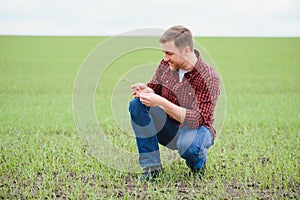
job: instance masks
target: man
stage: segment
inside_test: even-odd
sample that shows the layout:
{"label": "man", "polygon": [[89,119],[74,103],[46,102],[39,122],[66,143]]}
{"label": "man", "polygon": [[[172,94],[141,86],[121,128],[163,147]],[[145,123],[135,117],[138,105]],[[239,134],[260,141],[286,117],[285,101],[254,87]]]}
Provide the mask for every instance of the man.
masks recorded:
{"label": "man", "polygon": [[159,149],[159,143],[171,149],[177,150],[182,158],[185,159],[187,165],[193,172],[203,176],[205,168],[207,150],[213,143],[216,136],[216,132],[213,126],[214,116],[214,110],[220,91],[220,81],[217,73],[214,68],[210,67],[202,60],[198,51],[193,49],[193,37],[190,30],[182,26],[173,26],[166,31],[160,36],[159,41],[162,45],[162,50],[164,54],[164,58],[160,63],[153,78],[147,85],[141,84],[135,84],[131,86],[132,93],[134,98],[130,103],[129,109],[132,127],[135,134],[139,155],[139,162],[144,171],[139,180],[146,181],[156,179],[163,169],[161,163]]}

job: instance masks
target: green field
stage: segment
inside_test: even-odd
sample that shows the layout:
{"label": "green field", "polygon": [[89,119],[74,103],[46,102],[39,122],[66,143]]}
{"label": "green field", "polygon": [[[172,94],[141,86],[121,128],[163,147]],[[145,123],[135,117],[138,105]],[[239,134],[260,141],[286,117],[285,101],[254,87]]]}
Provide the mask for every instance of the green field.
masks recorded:
{"label": "green field", "polygon": [[[107,38],[103,37],[43,37],[1,36],[0,41],[0,177],[0,198],[5,199],[43,199],[47,198],[88,199],[229,199],[237,198],[244,199],[281,199],[300,198],[300,58],[300,38],[197,38],[198,42],[205,48],[217,66],[226,90],[226,116],[223,129],[215,145],[209,152],[206,177],[202,180],[188,175],[188,170],[182,158],[165,167],[165,173],[157,183],[141,183],[137,181],[138,174],[128,173],[112,169],[104,164],[91,153],[86,145],[80,138],[74,123],[72,107],[72,95],[75,79],[82,63],[91,50]],[[136,152],[135,139],[116,126],[111,110],[111,101],[112,91],[120,76],[135,66],[151,62],[159,62],[162,56],[160,51],[143,50],[126,55],[111,65],[124,67],[122,68],[110,67],[99,83],[95,97],[96,114],[109,140],[121,148],[131,152]],[[123,118],[127,120],[127,115]]]}

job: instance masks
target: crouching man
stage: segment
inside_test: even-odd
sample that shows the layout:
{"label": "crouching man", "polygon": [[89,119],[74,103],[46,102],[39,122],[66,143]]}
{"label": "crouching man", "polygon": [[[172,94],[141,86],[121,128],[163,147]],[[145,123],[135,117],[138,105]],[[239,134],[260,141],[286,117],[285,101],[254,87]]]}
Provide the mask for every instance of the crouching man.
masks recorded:
{"label": "crouching man", "polygon": [[146,85],[138,83],[131,86],[132,93],[134,97],[129,106],[132,127],[135,134],[139,155],[139,162],[144,171],[139,180],[144,181],[155,180],[163,170],[160,158],[159,143],[173,150],[177,150],[182,158],[185,159],[187,165],[193,172],[203,176],[205,170],[207,150],[214,142],[216,136],[216,132],[213,126],[214,118],[214,111],[220,91],[220,82],[219,77],[215,69],[207,64],[202,60],[199,52],[193,48],[194,44],[192,34],[190,30],[182,26],[173,26],[167,30],[160,36],[159,41],[162,45],[162,49],[164,56],[157,69],[151,81]]}

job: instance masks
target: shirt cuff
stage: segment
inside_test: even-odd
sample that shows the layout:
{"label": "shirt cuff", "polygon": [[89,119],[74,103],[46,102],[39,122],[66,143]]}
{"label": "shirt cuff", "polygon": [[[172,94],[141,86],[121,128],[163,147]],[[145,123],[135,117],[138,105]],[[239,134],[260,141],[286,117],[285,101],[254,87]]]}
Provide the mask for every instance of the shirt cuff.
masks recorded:
{"label": "shirt cuff", "polygon": [[187,108],[185,117],[184,122],[183,124],[189,126],[193,128],[198,128],[200,125],[201,121],[203,121],[200,112],[189,109],[188,110]]}

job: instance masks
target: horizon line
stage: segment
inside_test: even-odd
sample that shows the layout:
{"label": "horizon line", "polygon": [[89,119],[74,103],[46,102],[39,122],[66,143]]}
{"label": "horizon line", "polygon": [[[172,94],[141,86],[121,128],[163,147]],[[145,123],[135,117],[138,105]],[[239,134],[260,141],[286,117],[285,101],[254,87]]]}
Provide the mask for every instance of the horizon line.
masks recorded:
{"label": "horizon line", "polygon": [[[15,37],[19,36],[22,37],[157,37],[160,35],[104,35],[106,34],[100,35],[75,35],[69,34],[71,35],[63,34],[1,34],[0,32],[0,37],[10,36]],[[300,36],[296,36],[290,35],[286,36],[274,35],[193,35],[193,37],[208,37],[219,38],[217,37],[224,38],[300,38]]]}

